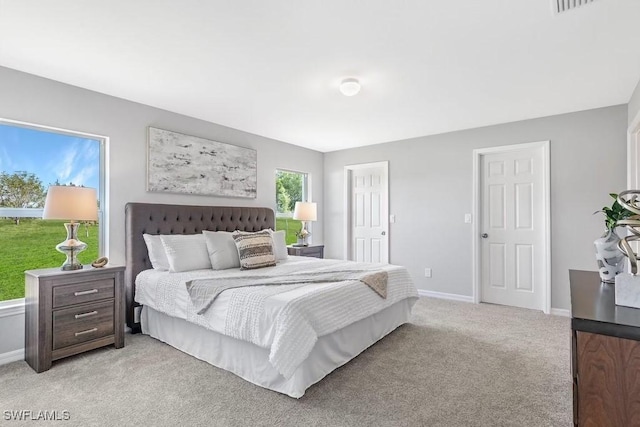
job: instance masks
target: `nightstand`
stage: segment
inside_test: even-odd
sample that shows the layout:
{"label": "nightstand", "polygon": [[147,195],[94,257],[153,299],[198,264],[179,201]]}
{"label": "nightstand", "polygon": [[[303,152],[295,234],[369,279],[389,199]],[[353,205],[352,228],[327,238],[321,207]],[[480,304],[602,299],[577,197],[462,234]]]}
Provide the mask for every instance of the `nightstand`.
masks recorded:
{"label": "nightstand", "polygon": [[311,245],[307,246],[287,246],[287,250],[289,255],[310,257],[320,258],[324,258],[324,245]]}
{"label": "nightstand", "polygon": [[108,266],[101,268],[86,266],[81,270],[63,271],[58,268],[25,271],[25,360],[37,372],[43,372],[51,367],[52,361],[111,344],[118,348],[124,347],[124,266]]}

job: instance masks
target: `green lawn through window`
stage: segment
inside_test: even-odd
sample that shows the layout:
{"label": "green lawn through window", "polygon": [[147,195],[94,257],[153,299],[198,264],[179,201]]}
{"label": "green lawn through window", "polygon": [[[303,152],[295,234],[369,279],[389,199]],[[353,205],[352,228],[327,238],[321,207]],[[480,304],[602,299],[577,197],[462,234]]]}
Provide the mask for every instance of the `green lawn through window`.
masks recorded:
{"label": "green lawn through window", "polygon": [[[67,257],[55,250],[55,246],[66,238],[66,231],[64,227],[64,221],[50,221],[23,218],[17,226],[12,219],[0,219],[0,301],[24,297],[24,271],[35,269],[61,266]],[[79,260],[84,264],[89,264],[98,257],[98,225],[80,225],[77,238],[88,244],[88,248],[79,255]],[[88,229],[88,238],[86,233]]]}
{"label": "green lawn through window", "polygon": [[296,232],[300,231],[301,227],[301,221],[288,218],[276,218],[276,230],[286,230],[286,243],[289,245],[297,242]]}

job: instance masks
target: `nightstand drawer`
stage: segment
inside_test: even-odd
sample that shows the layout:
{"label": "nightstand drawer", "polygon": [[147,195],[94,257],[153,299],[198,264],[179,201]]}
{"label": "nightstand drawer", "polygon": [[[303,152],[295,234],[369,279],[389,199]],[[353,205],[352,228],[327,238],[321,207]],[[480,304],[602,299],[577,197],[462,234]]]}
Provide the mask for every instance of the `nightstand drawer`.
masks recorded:
{"label": "nightstand drawer", "polygon": [[288,246],[287,249],[289,255],[310,257],[323,258],[324,256],[324,245],[314,245],[310,246]]}
{"label": "nightstand drawer", "polygon": [[101,300],[110,298],[114,298],[114,279],[104,279],[102,280],[88,281],[70,285],[57,286],[53,288],[53,308],[55,308]]}
{"label": "nightstand drawer", "polygon": [[309,247],[311,248],[306,248],[300,253],[304,256],[309,257],[313,257],[322,258],[323,256],[323,248],[319,247]]}
{"label": "nightstand drawer", "polygon": [[98,338],[114,334],[114,300],[98,303],[90,304],[58,310],[53,312],[53,350],[62,348]]}

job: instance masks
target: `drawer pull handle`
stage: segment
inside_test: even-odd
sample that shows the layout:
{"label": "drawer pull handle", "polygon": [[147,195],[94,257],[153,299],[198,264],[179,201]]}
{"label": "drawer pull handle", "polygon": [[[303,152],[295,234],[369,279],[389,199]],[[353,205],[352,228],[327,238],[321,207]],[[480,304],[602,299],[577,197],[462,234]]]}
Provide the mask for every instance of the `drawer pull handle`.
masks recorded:
{"label": "drawer pull handle", "polygon": [[74,292],[74,296],[81,296],[91,294],[98,293],[98,289],[90,289],[92,290]]}
{"label": "drawer pull handle", "polygon": [[76,337],[82,335],[89,333],[95,332],[99,329],[95,328],[93,328],[88,330],[77,332],[75,334]]}
{"label": "drawer pull handle", "polygon": [[89,312],[75,315],[75,319],[78,319],[94,315],[98,314],[98,311],[94,311],[96,310]]}

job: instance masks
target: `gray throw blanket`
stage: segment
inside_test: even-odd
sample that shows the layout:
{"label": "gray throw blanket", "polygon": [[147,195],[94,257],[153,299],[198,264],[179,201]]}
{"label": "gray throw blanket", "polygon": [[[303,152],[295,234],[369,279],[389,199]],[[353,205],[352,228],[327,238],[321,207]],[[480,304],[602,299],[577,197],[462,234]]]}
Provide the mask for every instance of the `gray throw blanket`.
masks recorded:
{"label": "gray throw blanket", "polygon": [[220,293],[228,289],[252,286],[279,285],[288,285],[341,282],[346,281],[359,281],[367,285],[381,297],[386,299],[387,289],[388,273],[384,271],[340,270],[340,271],[301,273],[291,274],[285,277],[263,276],[230,277],[221,279],[207,278],[190,280],[185,283],[191,300],[198,314],[203,314],[212,304]]}

